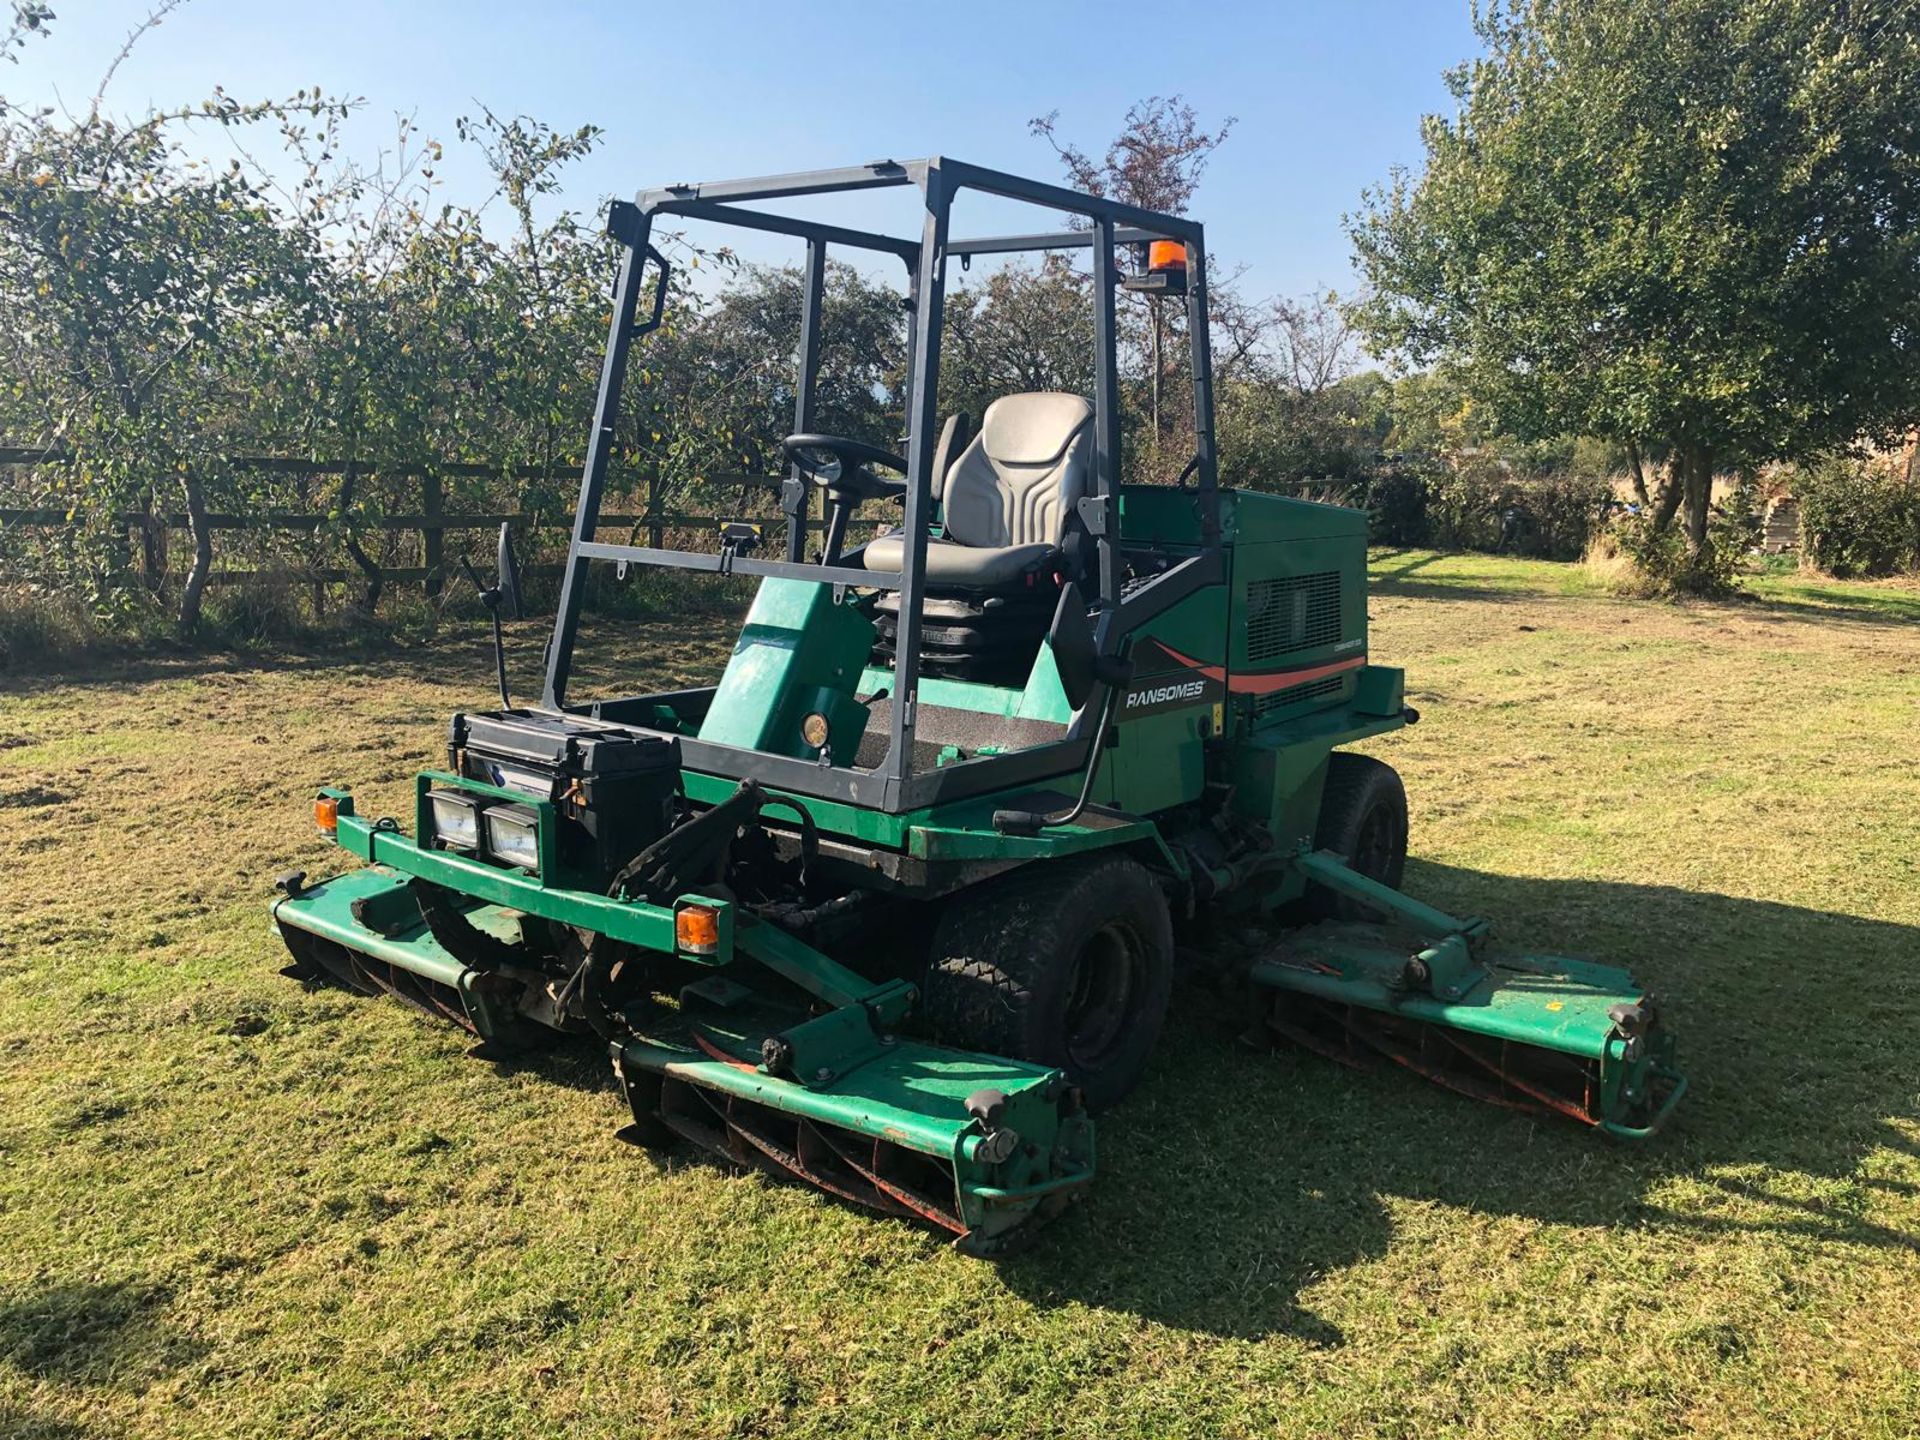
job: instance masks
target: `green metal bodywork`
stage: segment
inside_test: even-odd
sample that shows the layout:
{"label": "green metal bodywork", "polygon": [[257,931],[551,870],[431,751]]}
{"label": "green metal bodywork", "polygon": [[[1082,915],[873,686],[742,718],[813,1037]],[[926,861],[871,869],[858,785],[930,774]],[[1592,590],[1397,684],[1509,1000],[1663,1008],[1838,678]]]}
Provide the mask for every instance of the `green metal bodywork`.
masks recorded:
{"label": "green metal bodywork", "polygon": [[824,713],[829,723],[829,753],[850,759],[858,748],[869,713],[854,700],[854,685],[863,670],[873,639],[873,626],[854,606],[835,600],[833,586],[782,578],[762,581],[733,652],[699,728],[699,738],[749,750],[812,759],[821,753],[802,736],[802,721],[810,713]]}
{"label": "green metal bodywork", "polygon": [[[339,803],[337,841],[347,852],[402,876],[426,880],[475,899],[669,954],[675,952],[673,910],[637,901],[625,901],[573,887],[562,878],[526,873],[446,850],[431,848],[431,837],[422,845],[391,820],[369,821],[356,814],[350,794],[330,790]],[[500,789],[440,772],[425,772],[417,781],[422,792],[434,784],[486,792]],[[539,805],[542,855],[552,854],[554,818],[552,805]],[[527,797],[508,791],[519,802]]]}
{"label": "green metal bodywork", "polygon": [[[1662,1036],[1658,1046],[1630,1053],[1631,1038],[1621,1033],[1608,1012],[1645,994],[1624,969],[1561,957],[1491,952],[1477,983],[1453,1000],[1407,988],[1402,979],[1408,955],[1385,936],[1356,926],[1341,934],[1310,938],[1290,948],[1285,959],[1256,962],[1250,975],[1256,984],[1506,1044],[1551,1051],[1599,1064],[1596,1126],[1618,1139],[1641,1140],[1655,1133],[1684,1094],[1687,1083],[1675,1067],[1671,1036]],[[1633,1125],[1619,1117],[1648,1109],[1649,1098],[1655,1098],[1648,1121]]]}
{"label": "green metal bodywork", "polygon": [[[689,895],[681,900],[719,908],[724,921],[719,953],[681,959],[717,966],[750,959],[814,999],[819,1013],[784,1015],[789,1023],[769,1025],[764,1011],[702,1013],[692,986],[682,1005],[700,1050],[638,1037],[613,1045],[614,1068],[631,1096],[639,1086],[682,1087],[871,1142],[879,1155],[899,1148],[930,1158],[949,1191],[939,1208],[958,1218],[963,1245],[973,1253],[990,1254],[1038,1211],[1058,1207],[1092,1180],[1093,1128],[1056,1069],[948,1049],[898,1035],[917,1001],[914,987],[899,980],[872,981],[773,925],[737,913],[725,900]],[[462,904],[464,921],[505,944],[521,944],[525,925],[542,920],[586,928],[651,950],[674,953],[674,909],[588,894],[527,875],[474,875],[472,859],[419,846],[392,825],[364,821],[341,794],[338,836],[343,847],[374,863],[296,892],[274,904],[275,923],[304,949],[311,937],[406,972],[445,990],[483,1042],[512,1048],[524,1043],[528,1023],[485,973],[463,963],[430,934],[406,887],[418,877],[483,902]],[[998,1090],[1005,1106],[991,1128],[965,1108],[970,1095]],[[788,1074],[772,1074],[760,1060],[764,1045],[775,1036],[787,1048]],[[456,777],[435,774],[434,784],[460,783]],[[741,1133],[758,1133],[736,1118]]]}

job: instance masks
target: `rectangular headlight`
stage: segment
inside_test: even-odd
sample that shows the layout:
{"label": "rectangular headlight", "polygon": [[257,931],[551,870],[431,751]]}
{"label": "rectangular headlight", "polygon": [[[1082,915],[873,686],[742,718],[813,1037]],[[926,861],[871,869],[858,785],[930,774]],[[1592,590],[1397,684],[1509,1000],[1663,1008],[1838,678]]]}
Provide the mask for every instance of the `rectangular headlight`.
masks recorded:
{"label": "rectangular headlight", "polygon": [[480,816],[487,803],[481,797],[447,789],[430,789],[428,795],[435,835],[445,847],[477,852],[480,842]]}
{"label": "rectangular headlight", "polygon": [[538,870],[538,815],[532,808],[513,804],[497,804],[486,808],[483,819],[486,835],[486,851],[489,857],[517,867],[533,871]]}

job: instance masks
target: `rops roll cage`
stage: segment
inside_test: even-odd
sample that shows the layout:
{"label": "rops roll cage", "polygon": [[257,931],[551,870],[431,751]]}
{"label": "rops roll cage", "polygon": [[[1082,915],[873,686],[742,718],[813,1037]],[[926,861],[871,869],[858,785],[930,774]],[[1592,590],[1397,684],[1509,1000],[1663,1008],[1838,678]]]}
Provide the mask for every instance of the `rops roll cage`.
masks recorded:
{"label": "rops roll cage", "polygon": [[[751,179],[668,186],[611,206],[607,231],[623,246],[608,338],[548,662],[542,708],[563,713],[588,565],[596,561],[812,581],[901,593],[889,749],[872,771],[835,767],[681,736],[682,753],[690,770],[757,780],[784,790],[900,813],[942,801],[1006,790],[1080,771],[1106,712],[1106,682],[1097,680],[1078,705],[1064,737],[1055,742],[915,772],[913,764],[925,576],[947,258],[1089,248],[1094,262],[1095,442],[1088,494],[1078,502],[1077,518],[1094,544],[1093,642],[1099,657],[1117,656],[1127,635],[1187,596],[1225,578],[1218,519],[1203,228],[1198,222],[937,157]],[[649,242],[656,215],[676,215],[803,239],[806,243],[794,431],[813,431],[826,254],[829,245],[895,255],[907,266],[912,335],[906,364],[908,397],[903,562],[899,574],[804,560],[806,486],[796,467],[784,484],[782,506],[789,520],[784,559],[603,543],[594,539],[631,342],[660,324],[667,291],[668,262]],[[1116,350],[1116,248],[1167,239],[1184,244],[1196,449],[1181,482],[1193,481],[1203,540],[1198,550],[1124,592],[1118,509],[1121,430]],[[741,207],[746,202],[910,185],[922,191],[925,213],[919,242]],[[1088,229],[955,240],[947,234],[952,200],[967,189],[1086,217]],[[644,724],[653,704],[692,697],[682,692],[572,707],[614,722]],[[647,259],[657,267],[649,315],[638,319]]]}

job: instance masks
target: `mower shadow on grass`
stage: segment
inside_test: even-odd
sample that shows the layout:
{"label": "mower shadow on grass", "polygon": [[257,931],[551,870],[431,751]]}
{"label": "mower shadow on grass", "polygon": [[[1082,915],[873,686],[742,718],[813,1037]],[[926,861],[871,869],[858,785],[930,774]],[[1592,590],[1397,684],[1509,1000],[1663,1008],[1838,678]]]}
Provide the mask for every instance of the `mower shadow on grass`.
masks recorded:
{"label": "mower shadow on grass", "polygon": [[603,1044],[590,1035],[540,1037],[542,1042],[514,1053],[493,1053],[483,1044],[468,1051],[473,1060],[490,1064],[497,1075],[505,1077],[526,1073],[546,1083],[589,1094],[606,1094],[620,1109],[614,1112],[615,1124],[622,1123],[624,1105]]}
{"label": "mower shadow on grass", "polygon": [[90,1440],[101,1432],[88,1430],[72,1423],[23,1408],[17,1408],[0,1401],[0,1435],[8,1436],[8,1440]]}
{"label": "mower shadow on grass", "polygon": [[[1299,1297],[1318,1278],[1386,1254],[1395,1230],[1393,1203],[1435,1201],[1468,1213],[1648,1235],[1763,1231],[1826,1244],[1920,1250],[1920,1231],[1889,1227],[1861,1213],[1874,1195],[1912,1196],[1914,1184],[1861,1172],[1875,1150],[1920,1161],[1920,1145],[1897,1122],[1917,1116],[1910,1041],[1920,1022],[1920,928],[1671,887],[1511,877],[1413,862],[1407,888],[1453,911],[1493,915],[1506,944],[1633,965],[1665,1002],[1695,1084],[1668,1132],[1641,1146],[1611,1144],[1570,1125],[1501,1113],[1392,1072],[1354,1072],[1302,1053],[1229,1046],[1249,1012],[1191,986],[1180,996],[1156,1063],[1139,1093],[1101,1122],[1101,1183],[1032,1253],[1002,1264],[1008,1284],[1038,1306],[1082,1303],[1212,1335],[1253,1339],[1279,1333],[1324,1346],[1342,1338]],[[1839,1203],[1799,1198],[1807,1190],[1842,1192]]]}
{"label": "mower shadow on grass", "polygon": [[[0,1371],[12,1370],[32,1381],[119,1387],[171,1373],[201,1360],[207,1352],[204,1344],[171,1328],[160,1315],[173,1298],[165,1287],[141,1282],[119,1283],[55,1283],[30,1292],[0,1295]],[[35,1434],[34,1423],[50,1434],[62,1433],[56,1424],[29,1416],[20,1430],[0,1424],[0,1435]],[[0,1422],[10,1418],[0,1406]]]}

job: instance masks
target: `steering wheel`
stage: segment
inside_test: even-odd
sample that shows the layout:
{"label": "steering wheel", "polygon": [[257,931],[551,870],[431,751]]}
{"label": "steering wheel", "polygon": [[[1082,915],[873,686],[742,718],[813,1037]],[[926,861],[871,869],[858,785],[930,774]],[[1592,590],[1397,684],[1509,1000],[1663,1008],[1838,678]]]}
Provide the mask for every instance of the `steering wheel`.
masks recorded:
{"label": "steering wheel", "polygon": [[905,494],[906,481],[878,478],[866,467],[877,466],[905,473],[908,463],[901,457],[858,440],[817,433],[793,434],[782,441],[782,448],[808,480],[826,490],[830,498],[855,500],[899,498]]}

